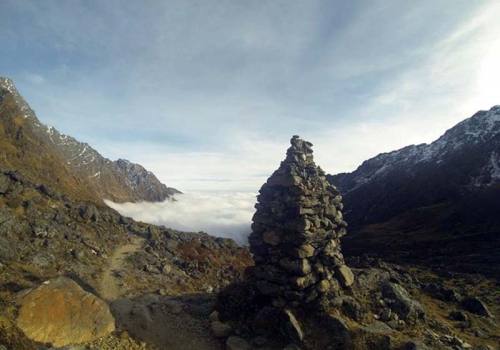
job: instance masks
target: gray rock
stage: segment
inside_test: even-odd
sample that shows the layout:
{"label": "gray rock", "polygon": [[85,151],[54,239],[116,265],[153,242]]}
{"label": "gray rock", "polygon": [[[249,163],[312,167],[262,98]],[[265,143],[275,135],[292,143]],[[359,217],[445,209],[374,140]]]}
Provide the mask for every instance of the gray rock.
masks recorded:
{"label": "gray rock", "polygon": [[338,267],[337,271],[339,278],[340,281],[344,287],[346,287],[351,286],[354,282],[354,275],[349,267],[345,265],[341,265],[343,266]]}
{"label": "gray rock", "polygon": [[297,248],[296,248],[292,251],[292,255],[295,257],[300,258],[308,258],[313,256],[315,252],[315,248],[312,245],[308,244],[304,244]]}
{"label": "gray rock", "polygon": [[424,286],[424,290],[432,296],[438,299],[445,301],[456,302],[460,302],[463,298],[456,290],[445,287],[436,283],[429,283]]}
{"label": "gray rock", "polygon": [[357,321],[361,320],[363,312],[360,304],[353,297],[347,296],[341,296],[333,299],[331,303],[333,307],[339,308],[350,318]]}
{"label": "gray rock", "polygon": [[472,349],[472,346],[456,336],[449,335],[445,335],[440,338],[440,340],[444,343],[453,346],[453,347],[461,350]]}
{"label": "gray rock", "polygon": [[416,340],[418,341],[415,341],[411,340],[413,341],[408,341],[408,342],[404,344],[402,350],[429,350],[429,349],[423,342]]}
{"label": "gray rock", "polygon": [[308,260],[306,259],[296,259],[284,258],[279,261],[280,266],[282,267],[293,274],[300,275],[306,275],[311,272],[311,266]]}
{"label": "gray rock", "polygon": [[476,297],[471,297],[464,299],[462,302],[462,307],[466,310],[470,312],[478,315],[492,318],[493,316],[483,301]]}
{"label": "gray rock", "polygon": [[386,298],[391,309],[398,314],[399,317],[404,320],[411,323],[415,323],[419,319],[424,318],[425,314],[424,310],[420,304],[416,301],[410,298],[408,292],[400,285],[395,283],[387,282],[382,285],[382,293],[385,299]]}
{"label": "gray rock", "polygon": [[460,321],[468,321],[469,318],[465,312],[459,310],[455,310],[455,311],[450,312],[449,317],[451,320]]}
{"label": "gray rock", "polygon": [[379,321],[376,321],[371,324],[365,327],[363,327],[352,335],[353,348],[371,350],[371,349],[384,350],[391,350],[391,340],[390,336],[394,331],[384,323]]}
{"label": "gray rock", "polygon": [[229,324],[225,323],[216,320],[211,322],[211,329],[215,337],[219,338],[223,338],[227,337],[231,334],[232,330],[232,328]]}
{"label": "gray rock", "polygon": [[251,350],[251,345],[244,339],[240,337],[235,336],[231,336],[227,339],[226,344],[226,349],[229,350]]}
{"label": "gray rock", "polygon": [[10,182],[10,180],[8,176],[7,176],[2,173],[0,173],[0,194],[6,194],[9,188]]}
{"label": "gray rock", "polygon": [[278,245],[281,241],[280,235],[275,231],[267,231],[263,233],[262,238],[263,241],[268,244],[274,246]]}
{"label": "gray rock", "polygon": [[97,209],[94,204],[90,204],[88,205],[84,205],[79,208],[80,215],[84,220],[96,222],[99,220],[99,213]]}

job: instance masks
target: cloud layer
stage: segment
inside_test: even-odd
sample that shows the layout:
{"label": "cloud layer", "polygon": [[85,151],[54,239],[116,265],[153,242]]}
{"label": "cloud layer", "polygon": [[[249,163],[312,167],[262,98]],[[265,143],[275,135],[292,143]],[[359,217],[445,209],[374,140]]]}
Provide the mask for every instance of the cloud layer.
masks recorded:
{"label": "cloud layer", "polygon": [[250,225],[257,196],[253,193],[234,192],[236,193],[190,193],[175,196],[175,201],[169,200],[159,203],[144,202],[140,203],[126,203],[122,204],[106,201],[107,205],[124,215],[139,221],[157,225],[163,225],[167,227],[183,231],[194,232],[203,231],[214,236],[232,238],[240,244],[246,244],[246,239],[251,230]]}

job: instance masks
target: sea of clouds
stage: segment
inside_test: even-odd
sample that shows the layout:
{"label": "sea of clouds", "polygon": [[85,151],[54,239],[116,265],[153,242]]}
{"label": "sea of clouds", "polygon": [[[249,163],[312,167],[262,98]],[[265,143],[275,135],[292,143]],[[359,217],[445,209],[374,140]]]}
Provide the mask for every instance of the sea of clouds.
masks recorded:
{"label": "sea of clouds", "polygon": [[240,244],[246,244],[248,235],[251,230],[250,226],[257,194],[245,192],[194,192],[176,195],[174,200],[168,199],[163,202],[116,203],[106,200],[106,204],[117,211],[122,215],[144,222],[157,225],[161,225],[178,230],[192,232],[202,231],[214,236],[231,238]]}

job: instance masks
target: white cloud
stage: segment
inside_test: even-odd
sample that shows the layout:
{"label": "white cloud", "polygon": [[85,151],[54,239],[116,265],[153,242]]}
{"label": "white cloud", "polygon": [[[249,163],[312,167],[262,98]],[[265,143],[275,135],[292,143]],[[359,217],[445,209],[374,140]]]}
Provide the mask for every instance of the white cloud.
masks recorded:
{"label": "white cloud", "polygon": [[135,220],[157,225],[161,225],[182,231],[193,232],[203,231],[214,236],[231,238],[241,244],[246,244],[246,239],[251,230],[250,225],[256,199],[256,193],[233,192],[219,193],[198,192],[179,195],[175,195],[176,201],[169,200],[159,203],[142,202],[138,203],[126,203],[120,204],[109,201],[105,201],[107,205],[116,210],[125,216],[131,217]]}

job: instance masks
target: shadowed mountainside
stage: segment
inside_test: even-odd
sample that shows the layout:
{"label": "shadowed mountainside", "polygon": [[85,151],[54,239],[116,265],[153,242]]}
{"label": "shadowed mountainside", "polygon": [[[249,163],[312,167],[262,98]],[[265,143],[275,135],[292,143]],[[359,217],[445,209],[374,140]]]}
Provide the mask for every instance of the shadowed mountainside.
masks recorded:
{"label": "shadowed mountainside", "polygon": [[345,238],[344,247],[346,253],[352,255],[371,254],[402,261],[416,261],[434,264],[443,263],[470,271],[485,272],[497,274],[500,260],[500,218],[497,213],[500,206],[500,106],[496,106],[487,111],[481,111],[453,127],[433,143],[409,146],[393,152],[381,154],[365,162],[354,172],[329,176],[329,181],[337,186],[344,197],[346,220],[351,224],[351,234]]}

